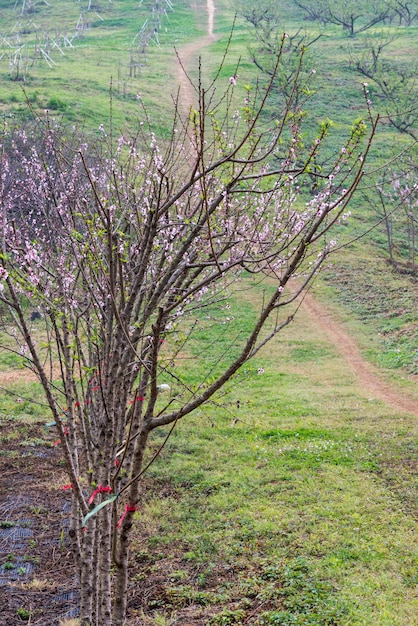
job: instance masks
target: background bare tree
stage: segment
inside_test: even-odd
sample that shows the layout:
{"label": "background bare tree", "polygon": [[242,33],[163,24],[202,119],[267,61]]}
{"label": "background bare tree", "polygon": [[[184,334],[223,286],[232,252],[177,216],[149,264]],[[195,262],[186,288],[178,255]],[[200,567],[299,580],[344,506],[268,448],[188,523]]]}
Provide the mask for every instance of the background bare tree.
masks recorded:
{"label": "background bare tree", "polygon": [[296,0],[295,4],[306,12],[309,19],[319,20],[324,24],[331,23],[342,27],[352,37],[373,27],[389,18],[391,14],[391,7],[387,2],[380,0],[370,2],[354,0],[314,0],[314,2],[302,0]]}
{"label": "background bare tree", "polygon": [[392,0],[391,5],[393,11],[395,15],[398,19],[400,25],[411,26],[418,18],[418,4],[417,0]]}
{"label": "background bare tree", "polygon": [[[315,93],[312,79],[316,71],[316,61],[312,48],[321,35],[310,36],[301,28],[294,32],[286,32],[285,39],[282,34],[286,29],[281,7],[271,0],[261,0],[257,5],[247,0],[236,0],[235,5],[237,13],[247,21],[252,27],[250,34],[252,41],[249,46],[249,52],[251,60],[262,73],[270,78],[275,72],[275,79],[273,89],[275,97],[275,106],[277,106],[277,100],[282,97],[284,105],[288,102],[292,92],[292,101],[294,110],[300,108],[307,99]],[[275,69],[275,61],[277,57],[277,52],[281,47],[281,62],[279,68]]]}
{"label": "background bare tree", "polygon": [[417,141],[418,135],[418,94],[417,71],[418,67],[415,61],[402,63],[395,58],[384,56],[384,52],[397,37],[397,32],[391,29],[383,30],[365,38],[361,43],[350,49],[350,67],[371,82],[369,87],[374,103],[388,119],[392,126],[402,133],[408,135]]}

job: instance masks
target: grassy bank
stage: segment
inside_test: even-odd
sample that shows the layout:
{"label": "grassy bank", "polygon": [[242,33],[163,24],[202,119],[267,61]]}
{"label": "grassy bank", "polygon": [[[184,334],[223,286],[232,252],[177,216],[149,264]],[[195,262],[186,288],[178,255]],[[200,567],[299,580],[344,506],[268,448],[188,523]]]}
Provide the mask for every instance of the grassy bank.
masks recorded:
{"label": "grassy bank", "polygon": [[[396,411],[365,392],[329,338],[301,308],[297,319],[274,340],[213,403],[177,425],[165,448],[145,478],[143,504],[137,515],[137,527],[131,567],[130,623],[158,626],[171,624],[334,625],[410,626],[416,623],[416,486],[416,418]],[[179,362],[178,377],[191,387],[205,374],[209,376],[222,354],[227,360],[226,342],[250,321],[260,301],[259,288],[253,286],[253,292],[202,314],[202,331]],[[14,396],[2,396],[3,449],[2,462],[10,464],[23,453],[29,465],[31,456],[51,445],[55,434],[44,427],[48,414],[24,399],[37,396],[37,388],[14,363]],[[164,432],[154,434],[150,455],[161,445]],[[50,487],[53,491],[63,482],[56,469]],[[215,347],[212,361],[206,357],[208,343]],[[182,390],[171,381],[173,398]]]}
{"label": "grassy bank", "polygon": [[[416,549],[414,545],[416,505],[416,419],[389,408],[359,389],[358,382],[327,338],[302,311],[296,322],[282,333],[230,388],[220,407],[213,405],[178,426],[159,461],[153,466],[149,479],[144,512],[139,516],[138,559],[150,559],[135,583],[146,587],[149,573],[164,572],[163,581],[151,603],[150,623],[186,623],[186,615],[200,616],[199,623],[217,624],[406,625],[416,624]],[[194,367],[210,366],[194,360]],[[241,320],[247,314],[240,308]]]}

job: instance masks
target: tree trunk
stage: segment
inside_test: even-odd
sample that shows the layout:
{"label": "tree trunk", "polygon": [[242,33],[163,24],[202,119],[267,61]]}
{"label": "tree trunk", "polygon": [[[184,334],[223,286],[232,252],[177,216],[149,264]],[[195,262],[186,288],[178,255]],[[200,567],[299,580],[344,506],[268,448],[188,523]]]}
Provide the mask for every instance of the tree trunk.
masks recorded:
{"label": "tree trunk", "polygon": [[80,618],[81,626],[93,626],[93,608],[94,578],[95,580],[93,566],[95,551],[95,542],[96,524],[94,519],[87,525],[82,542],[81,551],[81,561],[80,584],[81,593],[80,604]]}
{"label": "tree trunk", "polygon": [[131,475],[134,480],[128,488],[129,497],[129,501],[123,513],[123,519],[119,531],[117,556],[116,559],[116,572],[114,592],[113,613],[113,619],[112,626],[124,626],[126,618],[127,604],[128,570],[129,548],[131,539],[132,523],[132,518],[135,511],[135,506],[139,499],[139,477],[142,467],[143,459],[149,433],[147,428],[144,425],[142,431],[136,441],[133,456],[132,470]]}

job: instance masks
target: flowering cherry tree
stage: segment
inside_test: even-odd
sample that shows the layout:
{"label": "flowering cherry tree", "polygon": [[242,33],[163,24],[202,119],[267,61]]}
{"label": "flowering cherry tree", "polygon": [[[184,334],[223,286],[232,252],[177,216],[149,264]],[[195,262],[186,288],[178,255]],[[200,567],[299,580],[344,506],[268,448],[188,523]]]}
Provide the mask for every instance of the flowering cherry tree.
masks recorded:
{"label": "flowering cherry tree", "polygon": [[[347,211],[347,207],[360,180],[375,124],[373,120],[356,122],[345,145],[327,171],[317,172],[312,168],[329,125],[321,125],[316,136],[304,146],[301,128],[304,111],[294,110],[291,89],[283,115],[273,121],[262,114],[280,63],[280,51],[268,85],[240,90],[238,73],[223,86],[197,87],[198,107],[183,120],[176,106],[170,138],[158,142],[146,117],[135,136],[122,136],[114,144],[111,134],[95,147],[45,122],[41,130],[4,130],[1,145],[0,212],[0,300],[8,312],[11,331],[42,386],[58,432],[69,478],[67,487],[72,499],[69,533],[80,581],[82,625],[124,625],[127,611],[128,557],[135,512],[140,509],[140,478],[150,462],[146,446],[151,432],[163,426],[172,429],[177,422],[208,402],[261,347],[293,319],[292,304],[326,260],[334,244],[331,231]],[[251,330],[230,339],[234,349],[222,356],[213,374],[192,387],[185,382],[177,357],[186,351],[194,331],[197,308],[229,298],[243,286],[242,278],[250,274],[267,279],[273,287],[257,311]],[[30,323],[30,309],[42,314],[42,340]],[[314,195],[308,195],[314,175],[316,182]],[[298,275],[297,290],[288,283]],[[161,392],[175,386],[176,394]],[[181,328],[183,340],[175,343]]]}

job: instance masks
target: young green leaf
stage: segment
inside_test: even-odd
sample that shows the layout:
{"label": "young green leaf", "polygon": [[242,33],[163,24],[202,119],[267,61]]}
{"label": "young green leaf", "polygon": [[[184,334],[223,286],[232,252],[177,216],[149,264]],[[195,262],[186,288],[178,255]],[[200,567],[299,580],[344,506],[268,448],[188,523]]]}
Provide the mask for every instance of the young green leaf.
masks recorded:
{"label": "young green leaf", "polygon": [[82,523],[82,527],[86,526],[88,520],[99,512],[102,508],[115,501],[119,496],[119,494],[115,494],[102,502],[92,509],[84,518]]}

